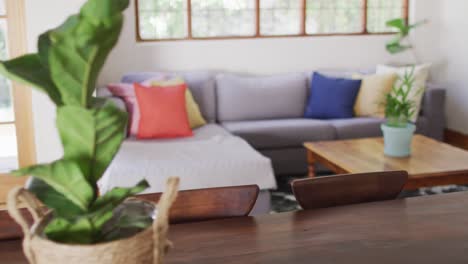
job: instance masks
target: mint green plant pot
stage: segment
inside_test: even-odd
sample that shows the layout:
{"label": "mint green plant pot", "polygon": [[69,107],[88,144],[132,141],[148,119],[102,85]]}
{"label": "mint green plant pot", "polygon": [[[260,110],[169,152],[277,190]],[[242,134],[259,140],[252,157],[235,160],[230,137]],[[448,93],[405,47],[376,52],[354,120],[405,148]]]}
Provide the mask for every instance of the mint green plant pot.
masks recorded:
{"label": "mint green plant pot", "polygon": [[411,155],[411,145],[413,136],[416,129],[416,125],[408,123],[406,127],[394,127],[384,124],[380,125],[383,132],[384,138],[384,154],[391,157],[407,157]]}

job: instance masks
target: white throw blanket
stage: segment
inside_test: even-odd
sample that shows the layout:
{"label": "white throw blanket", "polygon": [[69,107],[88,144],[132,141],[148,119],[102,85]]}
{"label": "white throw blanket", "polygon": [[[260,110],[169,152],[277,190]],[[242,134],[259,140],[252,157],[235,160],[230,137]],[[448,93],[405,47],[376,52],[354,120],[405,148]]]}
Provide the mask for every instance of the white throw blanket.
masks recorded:
{"label": "white throw blanket", "polygon": [[144,193],[162,192],[167,178],[171,176],[178,176],[181,180],[180,190],[256,184],[263,190],[276,188],[276,182],[270,160],[259,153],[241,138],[232,135],[217,125],[208,125],[200,129],[196,130],[193,138],[174,140],[154,140],[148,141],[126,140],[112,163],[99,183],[100,191],[104,193],[115,187],[126,187],[133,186],[142,179],[146,179],[152,186]]}

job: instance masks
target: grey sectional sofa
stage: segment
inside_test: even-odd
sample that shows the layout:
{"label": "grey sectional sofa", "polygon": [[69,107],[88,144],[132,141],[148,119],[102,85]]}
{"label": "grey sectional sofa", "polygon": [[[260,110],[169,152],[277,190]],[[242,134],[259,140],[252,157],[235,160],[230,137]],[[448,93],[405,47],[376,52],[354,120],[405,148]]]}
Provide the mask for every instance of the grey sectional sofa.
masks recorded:
{"label": "grey sectional sofa", "polygon": [[[361,118],[326,120],[304,119],[303,114],[308,99],[310,73],[297,73],[260,77],[214,72],[180,72],[176,74],[184,77],[201,109],[202,113],[209,122],[219,124],[228,131],[243,138],[257,150],[272,160],[276,175],[287,174],[303,174],[307,173],[306,154],[302,144],[307,141],[332,140],[382,136],[380,125],[384,120],[376,118]],[[417,132],[436,139],[441,140],[445,126],[445,90],[439,87],[428,85],[424,98],[422,110],[417,122]],[[152,77],[155,73],[130,73],[123,77],[122,81],[127,83],[140,82]],[[353,71],[321,71],[327,75],[342,76],[349,76]],[[101,95],[107,95],[101,91]]]}

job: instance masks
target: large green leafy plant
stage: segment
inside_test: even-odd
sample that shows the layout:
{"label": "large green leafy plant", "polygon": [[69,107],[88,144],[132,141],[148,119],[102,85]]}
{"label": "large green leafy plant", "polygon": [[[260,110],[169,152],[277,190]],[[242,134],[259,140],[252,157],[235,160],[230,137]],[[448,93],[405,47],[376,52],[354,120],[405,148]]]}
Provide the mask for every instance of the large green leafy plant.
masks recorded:
{"label": "large green leafy plant", "polygon": [[21,169],[12,173],[17,176],[32,175],[41,181],[30,190],[49,208],[53,210],[54,217],[44,230],[49,239],[66,243],[91,244],[111,239],[105,234],[116,233],[111,230],[103,231],[103,227],[112,218],[114,209],[129,196],[136,194],[148,187],[147,181],[143,181],[133,188],[116,188],[100,197],[97,183],[117,152],[125,136],[124,132],[127,122],[127,114],[108,101],[93,96],[98,75],[108,55],[118,40],[123,23],[123,11],[129,6],[129,0],[88,0],[77,14],[70,17],[60,26],[41,34],[38,41],[38,52],[0,63],[0,72],[8,78],[34,87],[46,93],[57,107],[57,118],[56,122],[64,150],[63,158],[49,164],[43,164]]}

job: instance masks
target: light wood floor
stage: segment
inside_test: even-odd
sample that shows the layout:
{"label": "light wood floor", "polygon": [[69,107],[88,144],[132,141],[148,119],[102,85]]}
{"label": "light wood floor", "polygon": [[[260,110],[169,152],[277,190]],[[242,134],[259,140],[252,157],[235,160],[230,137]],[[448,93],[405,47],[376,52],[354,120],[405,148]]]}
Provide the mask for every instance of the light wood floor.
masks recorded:
{"label": "light wood floor", "polygon": [[7,193],[8,195],[9,190],[16,186],[23,186],[25,183],[27,179],[26,177],[20,177],[20,178],[7,175],[3,174],[0,174],[0,209],[3,209],[5,205],[6,199]]}

